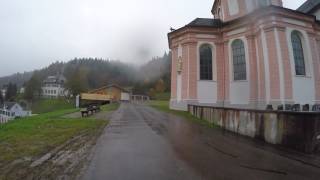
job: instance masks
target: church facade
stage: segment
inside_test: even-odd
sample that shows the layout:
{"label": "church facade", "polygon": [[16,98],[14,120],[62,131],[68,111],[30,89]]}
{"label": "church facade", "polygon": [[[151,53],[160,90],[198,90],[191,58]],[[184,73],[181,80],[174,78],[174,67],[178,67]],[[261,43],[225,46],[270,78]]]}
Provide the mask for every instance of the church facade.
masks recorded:
{"label": "church facade", "polygon": [[320,3],[316,0],[308,0],[297,10],[283,8],[282,0],[215,0],[212,10],[214,18],[210,19],[197,18],[187,25],[168,34],[169,46],[172,52],[172,75],[170,108],[181,110],[187,110],[188,104],[208,106],[253,109],[265,109],[267,105],[272,105],[275,109],[278,105],[291,104],[315,104],[320,103],[320,22],[318,22],[317,15],[320,20]]}

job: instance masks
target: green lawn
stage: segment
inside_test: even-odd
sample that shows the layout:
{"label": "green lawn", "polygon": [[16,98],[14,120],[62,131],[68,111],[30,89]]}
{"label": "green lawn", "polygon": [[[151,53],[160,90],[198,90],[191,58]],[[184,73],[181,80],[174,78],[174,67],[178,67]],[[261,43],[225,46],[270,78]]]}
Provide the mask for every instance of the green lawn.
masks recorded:
{"label": "green lawn", "polygon": [[[60,110],[31,117],[24,118],[0,125],[0,165],[6,164],[14,160],[26,157],[37,157],[46,153],[58,146],[64,143],[73,137],[86,133],[96,133],[100,129],[104,127],[108,122],[104,120],[98,120],[90,118],[79,118],[71,119],[62,117],[63,115],[78,111],[78,109],[69,109],[65,110]],[[118,106],[115,104],[103,106],[105,112],[107,111],[115,110]]]}
{"label": "green lawn", "polygon": [[114,111],[118,109],[120,105],[119,103],[111,103],[113,104],[109,104],[107,105],[101,106],[101,110],[104,111]]}
{"label": "green lawn", "polygon": [[154,100],[161,101],[169,101],[170,99],[171,93],[169,92],[166,92],[162,93],[157,93],[154,98],[156,99]]}
{"label": "green lawn", "polygon": [[67,100],[63,99],[40,99],[33,103],[31,108],[32,112],[32,113],[37,114],[45,113],[54,111],[66,109],[70,109],[75,107],[74,102],[68,102]]}
{"label": "green lawn", "polygon": [[207,122],[209,121],[202,120],[194,116],[193,116],[188,112],[183,111],[171,110],[169,107],[169,101],[150,101],[149,105],[154,108],[164,112],[176,115],[184,118],[193,122],[198,123],[202,125],[204,125],[208,127],[215,127],[214,124]]}

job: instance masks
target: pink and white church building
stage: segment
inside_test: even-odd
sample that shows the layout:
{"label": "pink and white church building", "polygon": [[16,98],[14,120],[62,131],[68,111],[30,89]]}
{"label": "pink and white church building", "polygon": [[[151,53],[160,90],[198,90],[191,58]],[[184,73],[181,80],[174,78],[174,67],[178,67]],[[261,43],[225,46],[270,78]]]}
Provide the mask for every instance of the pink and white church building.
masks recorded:
{"label": "pink and white church building", "polygon": [[265,109],[267,105],[271,105],[275,108],[282,104],[315,104],[320,103],[320,20],[320,0],[308,0],[297,10],[288,9],[283,7],[282,0],[215,0],[212,9],[213,18],[208,19],[198,18],[187,25],[168,34],[169,46],[172,52],[172,67],[171,100],[170,105],[171,109],[187,110],[188,104],[208,106],[253,109]]}

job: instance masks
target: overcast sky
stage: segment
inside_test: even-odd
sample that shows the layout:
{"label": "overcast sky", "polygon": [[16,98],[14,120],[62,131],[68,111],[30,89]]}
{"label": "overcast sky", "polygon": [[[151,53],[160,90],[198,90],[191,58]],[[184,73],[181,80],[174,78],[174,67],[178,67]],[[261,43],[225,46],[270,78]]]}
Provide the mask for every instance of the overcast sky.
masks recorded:
{"label": "overcast sky", "polygon": [[[92,57],[118,59],[122,61],[137,63],[142,63],[154,56],[161,56],[168,49],[167,34],[170,27],[178,28],[188,23],[197,17],[212,17],[210,11],[214,0],[0,0],[0,76],[8,75],[17,72],[21,72],[28,71],[44,67],[55,61],[67,61],[75,57]],[[303,0],[284,0],[284,6],[295,9],[305,1]]]}

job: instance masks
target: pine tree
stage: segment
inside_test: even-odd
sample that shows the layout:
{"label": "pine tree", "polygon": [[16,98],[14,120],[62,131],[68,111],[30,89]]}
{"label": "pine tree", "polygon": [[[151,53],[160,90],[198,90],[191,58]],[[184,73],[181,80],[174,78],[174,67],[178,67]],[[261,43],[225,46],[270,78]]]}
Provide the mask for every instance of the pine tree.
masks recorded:
{"label": "pine tree", "polygon": [[26,83],[26,87],[24,97],[28,100],[33,100],[37,97],[40,97],[42,92],[41,85],[41,81],[39,76],[37,72],[35,72],[32,77],[29,81],[29,82]]}
{"label": "pine tree", "polygon": [[16,84],[12,84],[11,81],[8,85],[6,92],[6,96],[5,97],[7,101],[14,101],[17,95],[17,86]]}
{"label": "pine tree", "polygon": [[0,105],[3,104],[4,100],[4,98],[1,90],[0,93]]}

